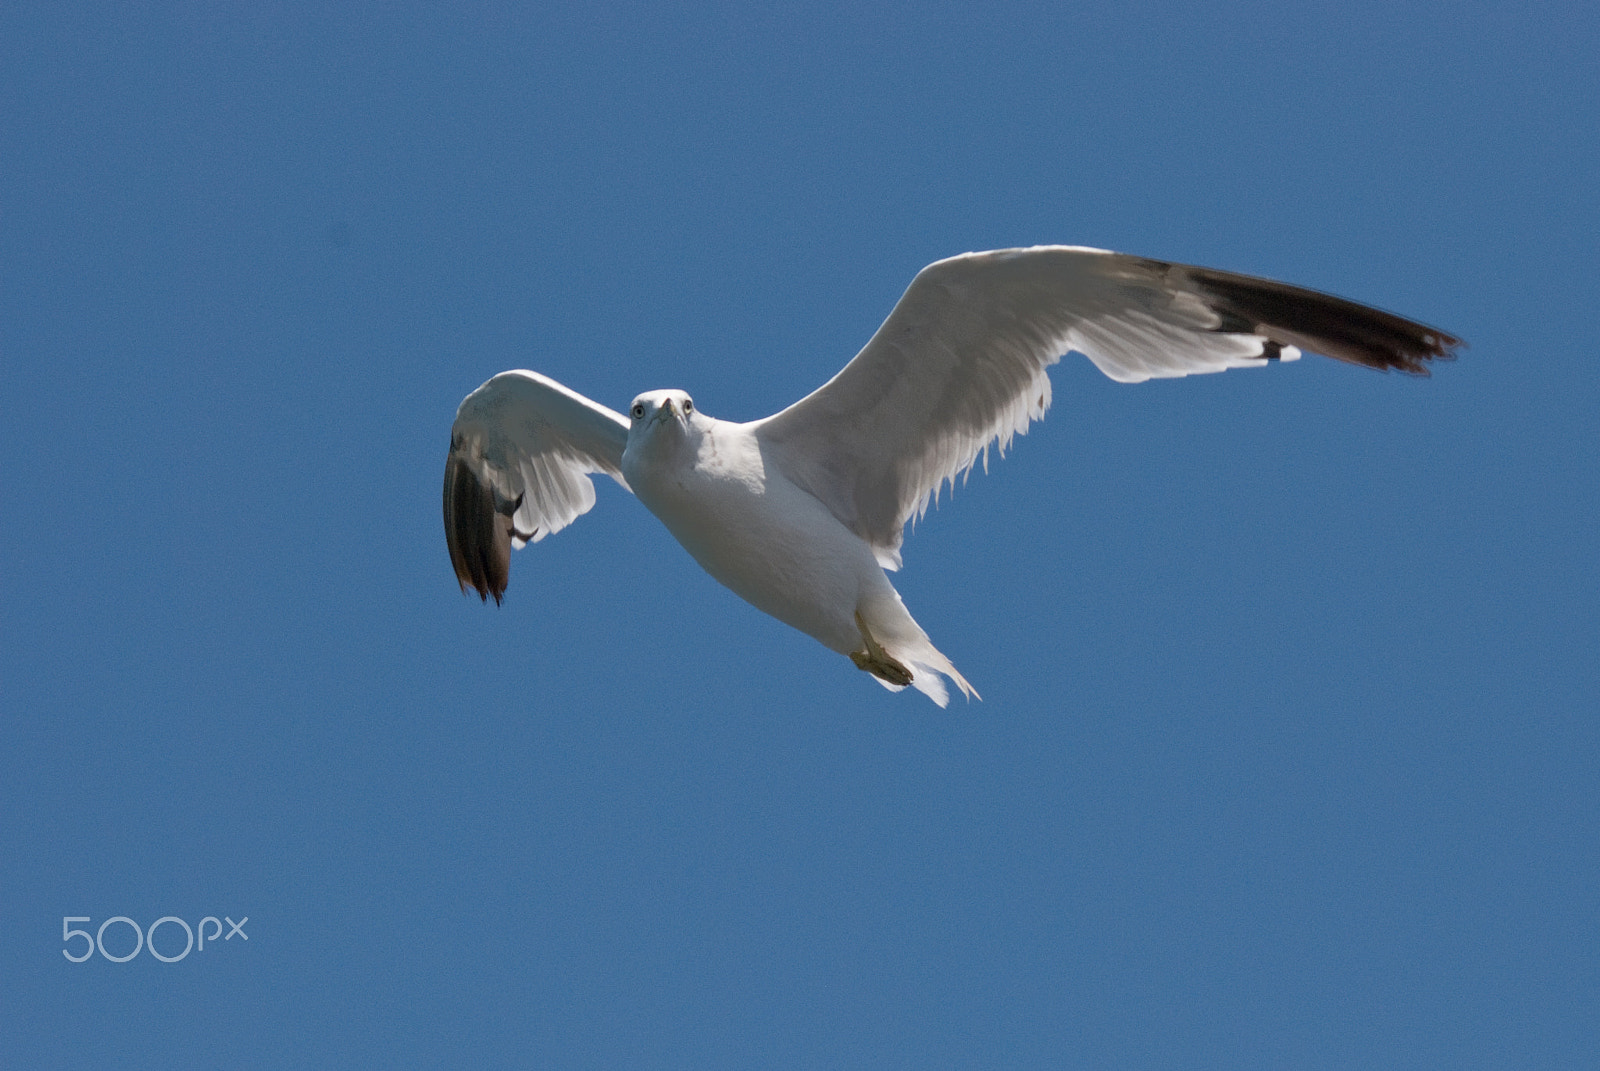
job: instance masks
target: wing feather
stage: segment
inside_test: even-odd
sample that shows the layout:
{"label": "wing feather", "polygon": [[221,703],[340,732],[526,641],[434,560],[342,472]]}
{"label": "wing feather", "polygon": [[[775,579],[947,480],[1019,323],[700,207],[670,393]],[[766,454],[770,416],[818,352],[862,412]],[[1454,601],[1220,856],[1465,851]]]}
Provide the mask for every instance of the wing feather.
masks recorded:
{"label": "wing feather", "polygon": [[884,567],[898,568],[904,523],[925,511],[941,490],[996,445],[1002,451],[1051,405],[1048,369],[1068,351],[1082,352],[1112,379],[1129,383],[1297,359],[1302,349],[1379,369],[1427,375],[1427,361],[1451,358],[1461,340],[1421,324],[1333,296],[1256,277],[1084,248],[1055,246],[972,253],[935,262],[921,271],[865,348],[831,381],[778,414],[756,423],[757,433],[787,477],[823,501],[838,519],[871,544]]}
{"label": "wing feather", "polygon": [[627,488],[620,462],[627,442],[629,423],[623,416],[537,373],[515,369],[495,376],[461,402],[453,428],[443,487],[444,524],[452,565],[463,591],[470,585],[486,600],[491,594],[498,604],[508,584],[510,551],[558,531],[592,508],[596,498],[590,474],[605,473]]}

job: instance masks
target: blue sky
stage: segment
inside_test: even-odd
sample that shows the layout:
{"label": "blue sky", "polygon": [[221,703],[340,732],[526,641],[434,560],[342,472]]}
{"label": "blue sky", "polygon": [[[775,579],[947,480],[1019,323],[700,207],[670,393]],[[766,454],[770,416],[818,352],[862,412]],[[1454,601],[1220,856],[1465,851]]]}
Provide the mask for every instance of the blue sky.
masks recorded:
{"label": "blue sky", "polygon": [[[15,3],[0,14],[0,441],[5,445],[0,732],[0,1048],[17,1067],[1582,1067],[1600,1047],[1597,474],[1600,428],[1595,349],[1600,21],[1592,5],[698,5],[160,5]],[[462,597],[449,570],[437,502],[450,422],[460,398],[501,368],[533,367],[617,409],[645,388],[684,387],[710,415],[753,420],[820,385],[860,347],[922,264],[964,250],[1059,241],[1273,276],[1394,309],[1465,336],[1472,348],[1422,381],[1322,361],[1131,387],[1110,383],[1079,357],[1057,368],[1051,416],[911,533],[897,584],[914,614],[986,699],[940,711],[914,692],[891,696],[842,659],[719,589],[626,492],[604,480],[593,514],[518,556],[502,609]],[[245,933],[174,962],[63,959],[61,919],[243,917]],[[133,945],[121,922],[104,933],[112,955]]]}

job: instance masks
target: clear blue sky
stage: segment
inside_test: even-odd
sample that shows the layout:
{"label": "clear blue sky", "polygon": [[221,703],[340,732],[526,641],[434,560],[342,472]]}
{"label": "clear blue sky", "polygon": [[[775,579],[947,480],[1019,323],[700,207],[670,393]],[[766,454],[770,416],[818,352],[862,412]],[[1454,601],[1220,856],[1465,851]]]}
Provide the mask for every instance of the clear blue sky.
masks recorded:
{"label": "clear blue sky", "polygon": [[[0,1061],[10,1067],[1081,1068],[1587,1067],[1600,1049],[1600,570],[1600,389],[1597,385],[1600,23],[1594,4],[1271,4],[1140,5],[389,5],[359,14],[316,5],[7,4],[0,16],[0,433],[6,473],[0,496]],[[516,558],[504,608],[459,594],[441,534],[439,495],[449,427],[460,398],[499,369],[532,367],[618,409],[644,388],[685,387],[712,416],[759,418],[825,381],[860,347],[922,264],[966,249],[1080,243],[1278,277],[1397,310],[1463,335],[1472,348],[1424,381],[1322,362],[1122,387],[1077,358],[1057,368],[1051,417],[915,530],[897,583],[912,611],[986,699],[940,711],[914,692],[897,695],[715,585],[628,494],[606,480],[592,514]],[[175,962],[63,958],[62,919],[249,917],[244,933]],[[103,935],[113,955],[133,945],[121,922]]]}

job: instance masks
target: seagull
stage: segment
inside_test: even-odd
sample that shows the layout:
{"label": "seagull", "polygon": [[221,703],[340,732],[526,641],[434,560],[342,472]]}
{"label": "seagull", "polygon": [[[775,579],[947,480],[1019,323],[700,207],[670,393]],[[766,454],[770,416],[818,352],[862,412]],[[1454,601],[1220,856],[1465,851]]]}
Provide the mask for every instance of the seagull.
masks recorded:
{"label": "seagull", "polygon": [[892,690],[917,688],[942,707],[949,701],[946,678],[970,700],[978,694],[911,616],[886,574],[900,567],[903,529],[996,446],[1000,454],[1051,406],[1048,368],[1069,352],[1082,353],[1112,380],[1129,383],[1297,360],[1303,350],[1365,367],[1427,376],[1429,361],[1452,359],[1462,340],[1428,326],[1344,299],[1267,279],[1084,247],[1044,246],[962,254],[924,267],[862,351],[822,387],[772,416],[743,424],[703,414],[683,389],[639,393],[624,416],[533,370],[502,371],[466,397],[457,411],[444,475],[443,516],[449,553],[460,587],[500,603],[508,585],[510,552],[562,530],[596,502],[591,475],[603,473],[633,493],[711,576],[760,610],[816,639]]}

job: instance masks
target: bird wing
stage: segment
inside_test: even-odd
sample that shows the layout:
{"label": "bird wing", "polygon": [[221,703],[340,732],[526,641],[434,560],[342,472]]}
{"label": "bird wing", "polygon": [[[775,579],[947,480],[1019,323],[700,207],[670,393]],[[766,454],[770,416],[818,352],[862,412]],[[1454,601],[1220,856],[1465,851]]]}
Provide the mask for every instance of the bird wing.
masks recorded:
{"label": "bird wing", "polygon": [[451,561],[463,592],[469,584],[485,599],[491,595],[499,602],[508,584],[510,551],[560,530],[593,506],[596,496],[589,474],[606,473],[626,488],[620,464],[627,443],[629,422],[621,415],[536,372],[515,369],[496,375],[461,402],[452,431],[443,487],[443,517]]}
{"label": "bird wing", "polygon": [[924,267],[864,349],[827,384],[754,427],[767,452],[784,474],[826,504],[838,519],[872,545],[881,565],[897,569],[904,523],[927,509],[945,482],[966,471],[997,442],[1001,452],[1049,408],[1052,390],[1045,370],[1069,350],[1083,353],[1110,378],[1126,383],[1297,359],[1303,349],[1374,368],[1426,375],[1428,360],[1450,358],[1461,340],[1424,325],[1340,298],[1265,279],[1080,247],[1051,246],[964,254]]}

